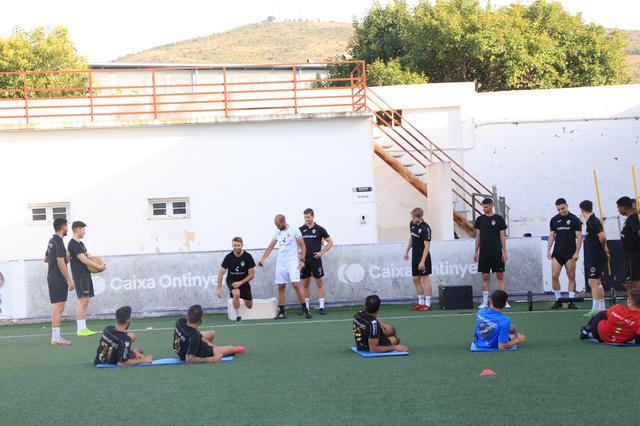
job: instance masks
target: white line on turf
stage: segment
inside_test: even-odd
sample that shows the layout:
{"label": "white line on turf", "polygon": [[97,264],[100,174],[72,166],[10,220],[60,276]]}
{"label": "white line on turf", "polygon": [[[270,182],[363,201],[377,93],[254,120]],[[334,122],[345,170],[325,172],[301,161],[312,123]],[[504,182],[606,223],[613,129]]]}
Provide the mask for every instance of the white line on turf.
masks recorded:
{"label": "white line on turf", "polygon": [[[204,326],[199,329],[208,329],[234,327],[267,326],[280,325],[317,324],[322,324],[342,322],[351,322],[353,318],[344,318],[342,319],[333,319],[309,321],[305,320],[301,321],[271,320],[268,322],[260,322],[256,323],[244,322],[232,324],[222,324],[214,326]],[[476,311],[466,313],[456,313],[429,315],[420,316],[418,315],[395,316],[389,317],[379,317],[383,320],[388,320],[438,318],[472,316],[476,315]],[[550,314],[571,313],[586,312],[589,310],[566,310],[564,311],[537,311],[509,312],[509,315],[530,314]],[[32,334],[22,335],[0,336],[0,339],[11,339],[37,337],[49,337],[50,333],[45,334]],[[129,330],[137,333],[143,332],[164,331],[174,330],[173,327],[160,327],[162,328],[142,329]],[[67,335],[72,336],[76,334],[72,332],[70,333],[61,333],[61,335]],[[96,336],[100,335],[99,332]]]}

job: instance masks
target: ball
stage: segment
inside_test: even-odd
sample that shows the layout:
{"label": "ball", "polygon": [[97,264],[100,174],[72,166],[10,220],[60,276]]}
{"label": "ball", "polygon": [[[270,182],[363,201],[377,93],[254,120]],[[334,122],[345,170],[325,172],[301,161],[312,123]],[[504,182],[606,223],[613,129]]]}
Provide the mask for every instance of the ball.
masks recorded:
{"label": "ball", "polygon": [[[96,256],[93,256],[89,259],[93,262],[100,265],[104,265],[105,263],[100,257]],[[90,266],[86,267],[88,268],[89,272],[94,273],[98,273],[103,272]]]}

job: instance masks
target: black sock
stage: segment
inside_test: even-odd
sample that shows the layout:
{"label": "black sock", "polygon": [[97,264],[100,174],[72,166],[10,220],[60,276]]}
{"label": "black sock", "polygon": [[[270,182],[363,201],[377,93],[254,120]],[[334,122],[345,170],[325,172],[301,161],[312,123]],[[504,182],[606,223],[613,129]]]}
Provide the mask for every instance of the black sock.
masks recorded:
{"label": "black sock", "polygon": [[302,306],[303,312],[307,312],[308,310],[305,302],[301,303],[301,305]]}
{"label": "black sock", "polygon": [[285,311],[285,306],[283,305],[279,305],[279,313],[283,313],[284,315]]}

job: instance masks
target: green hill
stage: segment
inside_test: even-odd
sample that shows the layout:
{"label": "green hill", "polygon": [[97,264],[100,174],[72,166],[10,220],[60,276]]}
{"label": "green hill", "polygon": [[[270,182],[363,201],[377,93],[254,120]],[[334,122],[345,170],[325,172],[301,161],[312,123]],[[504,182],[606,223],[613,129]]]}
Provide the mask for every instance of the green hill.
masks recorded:
{"label": "green hill", "polygon": [[264,21],[260,23],[243,26],[224,32],[168,44],[118,58],[116,62],[153,63],[229,63],[240,64],[304,62],[310,59],[318,61],[345,53],[348,42],[353,32],[353,24],[345,23],[303,21],[275,22]]}

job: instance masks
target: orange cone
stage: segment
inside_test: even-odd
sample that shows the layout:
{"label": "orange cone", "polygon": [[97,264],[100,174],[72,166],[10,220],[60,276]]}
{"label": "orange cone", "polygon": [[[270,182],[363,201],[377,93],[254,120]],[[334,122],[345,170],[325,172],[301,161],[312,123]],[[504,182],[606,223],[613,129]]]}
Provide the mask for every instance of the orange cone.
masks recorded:
{"label": "orange cone", "polygon": [[481,372],[480,376],[496,376],[496,374],[493,370],[487,369],[486,369]]}

